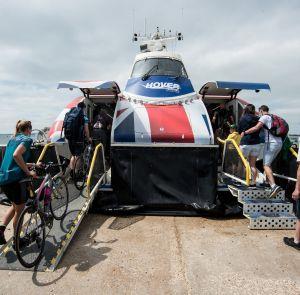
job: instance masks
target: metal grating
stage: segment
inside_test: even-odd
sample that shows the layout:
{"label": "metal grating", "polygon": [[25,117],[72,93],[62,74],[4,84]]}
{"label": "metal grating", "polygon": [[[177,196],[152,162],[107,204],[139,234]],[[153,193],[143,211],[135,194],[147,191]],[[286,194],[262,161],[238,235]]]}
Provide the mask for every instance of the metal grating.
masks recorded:
{"label": "metal grating", "polygon": [[294,215],[290,214],[273,213],[264,213],[262,214],[248,214],[250,215],[245,214],[245,215],[250,221],[249,229],[294,229],[296,224],[297,219]]}
{"label": "metal grating", "polygon": [[[248,188],[247,190],[243,189],[239,189],[238,192],[238,199],[240,202],[248,200],[263,199],[269,199],[270,190],[256,189],[250,189]],[[284,200],[285,198],[285,193],[284,191],[280,191],[276,196],[277,197],[270,199],[273,200]]]}
{"label": "metal grating", "polygon": [[244,214],[265,213],[270,213],[289,214],[293,214],[293,205],[292,203],[279,200],[267,200],[263,199],[263,200],[258,199],[256,200],[248,200],[244,202],[243,203],[243,212]]}

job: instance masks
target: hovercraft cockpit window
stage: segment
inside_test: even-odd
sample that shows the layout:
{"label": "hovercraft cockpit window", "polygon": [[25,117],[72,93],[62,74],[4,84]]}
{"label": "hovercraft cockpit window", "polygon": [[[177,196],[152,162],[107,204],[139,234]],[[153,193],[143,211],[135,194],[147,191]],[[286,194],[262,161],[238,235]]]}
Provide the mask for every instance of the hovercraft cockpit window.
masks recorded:
{"label": "hovercraft cockpit window", "polygon": [[159,76],[157,75],[163,76],[186,77],[187,79],[187,74],[185,70],[184,65],[180,61],[168,58],[150,58],[142,60],[136,62],[133,69],[132,73],[131,78],[140,77],[145,76],[143,75],[154,76]]}

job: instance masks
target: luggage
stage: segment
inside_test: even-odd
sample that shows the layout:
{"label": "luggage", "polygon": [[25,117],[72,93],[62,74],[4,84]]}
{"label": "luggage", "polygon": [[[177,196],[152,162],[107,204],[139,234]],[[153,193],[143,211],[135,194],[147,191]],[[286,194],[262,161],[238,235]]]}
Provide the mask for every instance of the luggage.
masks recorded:
{"label": "luggage", "polygon": [[84,132],[84,114],[83,109],[78,107],[74,107],[66,114],[64,120],[63,125],[63,129],[61,130],[64,130],[65,138],[71,141],[79,141],[83,138]]}
{"label": "luggage", "polygon": [[276,115],[270,115],[272,119],[272,123],[271,128],[267,128],[270,133],[274,136],[285,138],[287,135],[289,131],[289,126],[287,122],[282,118]]}

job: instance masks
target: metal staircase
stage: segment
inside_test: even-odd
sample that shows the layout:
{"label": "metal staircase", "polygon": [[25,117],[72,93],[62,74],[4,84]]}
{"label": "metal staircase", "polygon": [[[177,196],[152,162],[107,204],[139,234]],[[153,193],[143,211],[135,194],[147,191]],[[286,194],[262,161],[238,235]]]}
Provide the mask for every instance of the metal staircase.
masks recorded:
{"label": "metal staircase", "polygon": [[[248,218],[250,222],[249,229],[294,229],[296,224],[296,218],[293,212],[293,204],[285,200],[285,191],[280,191],[275,198],[269,199],[270,190],[266,188],[249,187],[252,175],[249,163],[244,157],[238,145],[232,140],[218,140],[224,145],[223,152],[223,159],[221,173],[221,181],[225,183],[233,196],[237,197],[238,201],[243,207],[243,215]],[[259,172],[259,179],[256,180],[261,183],[265,181],[265,177]],[[296,179],[288,178],[290,180],[296,181]],[[275,175],[278,177],[281,175]]]}
{"label": "metal staircase", "polygon": [[270,192],[266,189],[254,188],[250,188],[246,186],[242,185],[227,185],[232,195],[236,196],[238,200],[243,206],[243,215],[248,218],[250,222],[249,227],[251,229],[294,229],[295,227],[297,218],[295,216],[293,212],[293,204],[285,200],[285,191],[280,191],[275,198],[270,199],[269,196]]}

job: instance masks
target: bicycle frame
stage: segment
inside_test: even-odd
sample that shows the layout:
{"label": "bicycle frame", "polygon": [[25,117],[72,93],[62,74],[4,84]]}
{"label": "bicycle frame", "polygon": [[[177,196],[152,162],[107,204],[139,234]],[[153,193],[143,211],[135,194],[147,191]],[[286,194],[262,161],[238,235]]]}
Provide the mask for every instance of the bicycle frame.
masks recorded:
{"label": "bicycle frame", "polygon": [[[53,182],[52,175],[51,177],[50,173],[47,173],[39,187],[37,193],[36,192],[35,202],[37,206],[37,208],[44,212],[44,210],[40,204],[42,203],[40,198],[44,188],[45,188],[47,184],[52,191]],[[43,200],[44,202],[44,199]]]}

